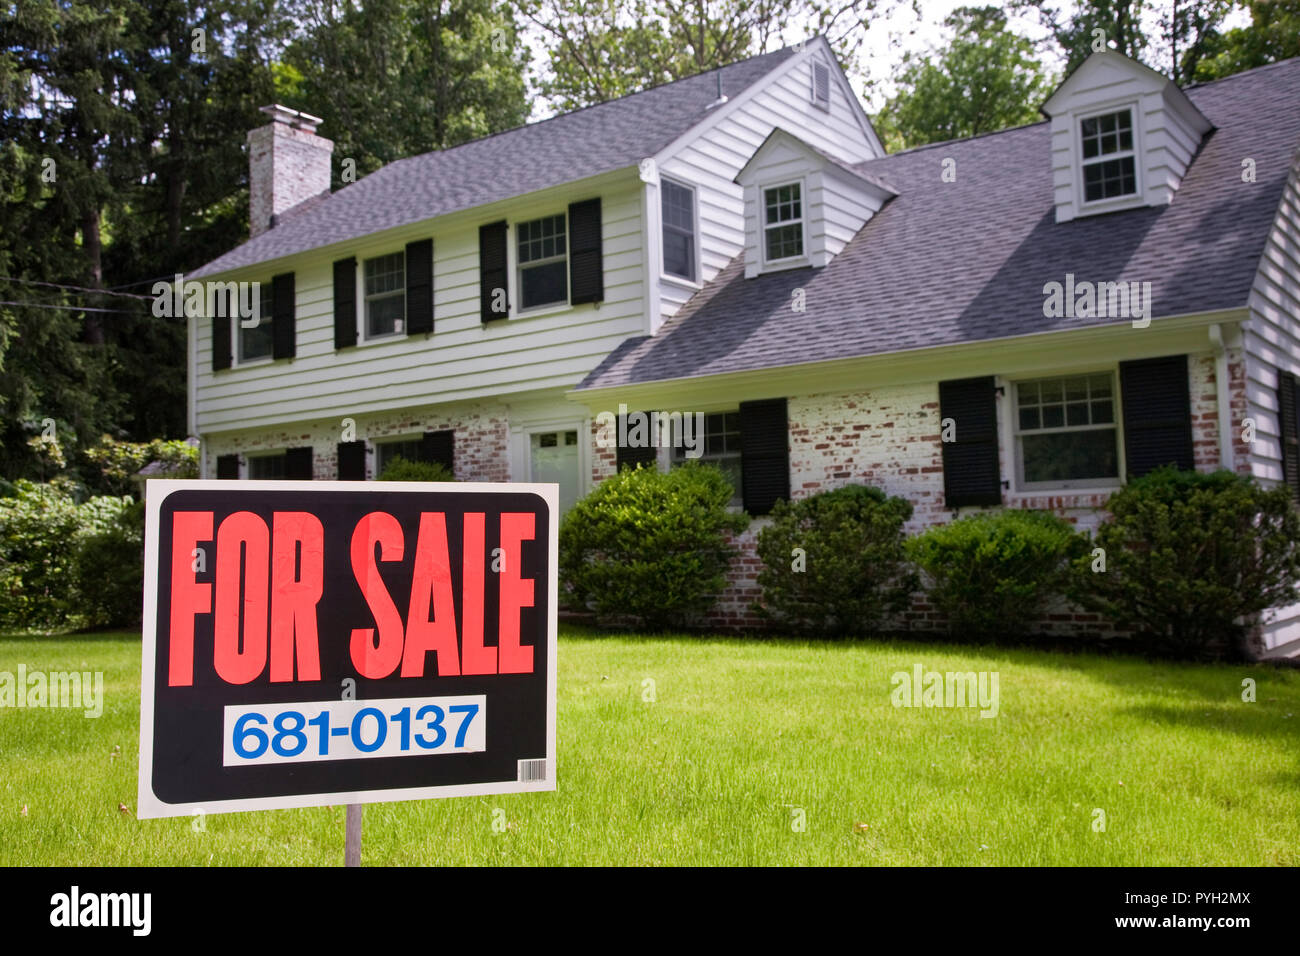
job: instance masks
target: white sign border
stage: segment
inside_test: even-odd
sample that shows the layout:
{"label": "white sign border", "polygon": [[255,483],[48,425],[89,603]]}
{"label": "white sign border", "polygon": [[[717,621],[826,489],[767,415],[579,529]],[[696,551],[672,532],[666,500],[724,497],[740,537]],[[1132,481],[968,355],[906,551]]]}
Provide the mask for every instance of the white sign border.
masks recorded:
{"label": "white sign border", "polygon": [[[145,819],[270,809],[303,808],[339,804],[391,802],[438,798],[556,790],[557,633],[558,567],[558,483],[417,482],[309,480],[149,479],[146,483],[145,588],[143,609],[139,768],[136,818]],[[548,580],[546,742],[547,780],[526,782],[509,781],[424,787],[333,792],[172,804],[160,800],[152,791],[152,770],[157,640],[157,602],[159,559],[159,520],[162,504],[173,492],[188,490],[332,491],[464,494],[475,493],[531,493],[543,499],[549,509],[548,534],[549,573]]]}

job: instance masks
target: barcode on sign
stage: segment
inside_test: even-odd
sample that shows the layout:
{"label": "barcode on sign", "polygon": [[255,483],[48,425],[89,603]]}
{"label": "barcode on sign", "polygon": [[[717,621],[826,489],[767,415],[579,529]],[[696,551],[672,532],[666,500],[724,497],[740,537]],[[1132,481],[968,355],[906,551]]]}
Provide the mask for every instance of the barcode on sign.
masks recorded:
{"label": "barcode on sign", "polygon": [[518,782],[530,782],[547,780],[546,767],[547,762],[544,757],[540,759],[524,759],[518,760]]}

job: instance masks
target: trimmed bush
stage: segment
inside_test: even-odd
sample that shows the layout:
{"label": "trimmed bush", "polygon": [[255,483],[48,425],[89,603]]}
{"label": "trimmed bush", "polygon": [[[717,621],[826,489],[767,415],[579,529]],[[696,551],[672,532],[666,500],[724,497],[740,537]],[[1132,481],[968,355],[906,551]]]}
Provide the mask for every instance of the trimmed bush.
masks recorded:
{"label": "trimmed bush", "polygon": [[144,503],[112,498],[95,498],[81,507],[82,519],[74,562],[75,599],[77,614],[85,625],[94,627],[133,626],[140,624],[143,598],[143,555]]}
{"label": "trimmed bush", "polygon": [[36,483],[21,478],[14,483],[11,496],[0,499],[0,626],[49,630],[64,625],[73,613],[74,566],[80,516],[70,483],[58,479],[49,483]]}
{"label": "trimmed bush", "polygon": [[1266,491],[1251,478],[1224,471],[1207,474],[1164,468],[1135,480],[1111,497],[1107,507],[1113,517],[1099,528],[1091,545],[1102,549],[1106,570],[1092,570],[1098,560],[1089,554],[1075,562],[1073,597],[1086,607],[1101,612],[1119,626],[1149,637],[1157,649],[1183,654],[1204,651],[1220,641],[1244,650],[1247,620],[1268,608],[1296,603],[1300,571],[1300,519],[1285,486]]}
{"label": "trimmed bush", "polygon": [[1059,517],[1043,511],[1007,510],[977,514],[930,528],[907,542],[908,555],[923,570],[929,602],[947,617],[950,633],[958,637],[993,638],[1028,634],[1052,598],[1062,595],[1068,587],[1071,563],[1086,548],[1086,539]]}
{"label": "trimmed bush", "polygon": [[856,636],[877,633],[890,615],[905,609],[917,584],[915,573],[906,562],[904,525],[914,511],[905,499],[887,496],[880,489],[859,485],[849,485],[793,502],[779,501],[772,511],[771,523],[757,534],[757,552],[764,565],[757,578],[763,597],[753,610],[770,621],[796,631],[832,636]]}
{"label": "trimmed bush", "polygon": [[724,475],[714,467],[689,462],[664,474],[652,468],[626,469],[607,479],[568,512],[559,531],[560,578],[572,606],[589,609],[602,619],[630,619],[639,626],[654,630],[684,625],[710,608],[725,584],[725,572],[734,553],[727,536],[748,526],[748,516],[727,510],[734,489]]}
{"label": "trimmed bush", "polygon": [[436,462],[411,461],[397,455],[386,465],[378,480],[396,481],[450,482],[456,480],[451,471],[443,464]]}

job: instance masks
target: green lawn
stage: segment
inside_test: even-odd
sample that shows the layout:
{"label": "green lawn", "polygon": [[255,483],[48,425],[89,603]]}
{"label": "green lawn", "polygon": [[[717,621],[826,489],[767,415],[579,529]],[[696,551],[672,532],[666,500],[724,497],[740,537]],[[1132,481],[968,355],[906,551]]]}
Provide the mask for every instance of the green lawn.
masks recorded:
{"label": "green lawn", "polygon": [[[1300,865],[1300,673],[1260,667],[1181,665],[1131,659],[913,643],[832,644],[724,639],[611,637],[569,632],[560,640],[558,792],[369,805],[365,808],[364,861],[373,864]],[[118,806],[135,807],[140,641],[133,633],[59,638],[0,637],[0,670],[103,670],[107,702],[99,720],[66,710],[0,709],[0,865],[172,864],[338,864],[342,859],[343,807],[209,816],[201,833],[190,818],[138,821]],[[997,671],[1001,703],[996,719],[980,718],[978,710],[892,707],[890,675],[919,663],[935,671]],[[1257,680],[1257,703],[1240,700],[1245,676]],[[1094,832],[1094,809],[1105,810],[1105,832]],[[509,824],[503,833],[492,828],[497,807]],[[654,702],[645,702],[646,678],[653,679]]]}

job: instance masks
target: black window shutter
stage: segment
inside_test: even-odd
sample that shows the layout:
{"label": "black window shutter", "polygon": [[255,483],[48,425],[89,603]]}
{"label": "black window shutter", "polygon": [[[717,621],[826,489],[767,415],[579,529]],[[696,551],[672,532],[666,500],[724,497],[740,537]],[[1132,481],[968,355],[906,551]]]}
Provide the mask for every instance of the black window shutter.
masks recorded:
{"label": "black window shutter", "polygon": [[1188,364],[1185,354],[1120,363],[1120,372],[1127,474],[1129,479],[1139,477],[1161,466],[1170,465],[1186,470],[1194,469]]}
{"label": "black window shutter", "polygon": [[570,301],[573,305],[603,301],[603,259],[601,213],[601,203],[599,198],[570,204],[568,211],[570,291]]}
{"label": "black window shutter", "polygon": [[1295,499],[1300,502],[1300,388],[1294,375],[1286,372],[1278,372],[1278,396],[1280,439],[1284,482],[1290,488]]}
{"label": "black window shutter", "polygon": [[752,515],[767,515],[777,500],[789,499],[789,442],[786,398],[769,400],[744,402],[739,404],[742,469],[743,501],[745,510]]}
{"label": "black window shutter", "polygon": [[216,477],[219,479],[239,479],[239,457],[235,454],[221,455],[217,457],[217,473]]}
{"label": "black window shutter", "polygon": [[313,480],[313,449],[309,447],[287,448],[285,464],[285,479],[302,480]]}
{"label": "black window shutter", "polygon": [[941,430],[945,420],[951,419],[953,424],[951,434],[954,440],[941,442],[944,476],[945,505],[949,508],[974,505],[998,505],[1002,502],[996,411],[996,388],[994,378],[990,377],[943,381],[939,383]]}
{"label": "black window shutter", "polygon": [[337,443],[338,480],[354,480],[361,481],[366,479],[366,444],[364,440]]}
{"label": "black window shutter", "polygon": [[[480,276],[480,298],[481,318],[483,322],[507,318],[509,309],[507,294],[507,223],[503,220],[481,226],[479,232]],[[497,297],[502,311],[493,311],[494,301]],[[500,290],[499,298],[496,291]]]}
{"label": "black window shutter", "polygon": [[433,332],[433,242],[431,238],[407,244],[405,257],[406,271],[406,330],[408,335]]}
{"label": "black window shutter", "polygon": [[424,461],[441,464],[454,474],[454,430],[440,430],[425,432],[422,439],[422,457]]}
{"label": "black window shutter", "polygon": [[356,261],[355,256],[333,262],[334,310],[334,342],[336,350],[356,345],[357,339],[356,295]]}
{"label": "black window shutter", "polygon": [[294,273],[285,273],[272,278],[272,333],[273,359],[294,358],[296,348],[295,321],[295,286]]}
{"label": "black window shutter", "polygon": [[616,471],[620,471],[626,466],[634,468],[641,464],[651,468],[657,467],[657,449],[653,444],[649,444],[653,437],[650,432],[648,421],[645,428],[647,447],[629,447],[618,441],[618,436],[627,437],[626,416],[619,416],[618,423],[618,431],[616,437]]}
{"label": "black window shutter", "polygon": [[230,369],[232,362],[231,320],[230,316],[212,316],[212,338],[213,342],[212,357],[212,364],[213,370]]}

